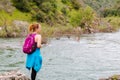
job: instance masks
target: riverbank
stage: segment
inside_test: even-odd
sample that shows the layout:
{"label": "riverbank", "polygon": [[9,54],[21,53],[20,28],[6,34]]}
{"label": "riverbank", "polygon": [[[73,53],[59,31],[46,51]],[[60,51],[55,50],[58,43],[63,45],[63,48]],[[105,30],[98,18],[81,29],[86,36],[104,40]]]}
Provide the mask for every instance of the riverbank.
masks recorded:
{"label": "riverbank", "polygon": [[[64,36],[70,38],[72,36],[76,36],[74,37],[80,38],[80,35],[84,34],[99,33],[103,32],[104,33],[114,32],[118,30],[119,30],[120,26],[120,17],[109,17],[105,18],[98,19],[95,21],[94,19],[94,21],[91,25],[87,25],[85,24],[83,28],[81,26],[75,27],[69,24],[63,25],[57,24],[53,26],[50,26],[46,24],[42,23],[41,22],[42,27],[42,31],[41,33],[43,37],[43,39],[42,43],[45,44],[47,43],[48,39],[48,38],[52,38],[61,39],[59,38]],[[15,20],[11,23],[13,24],[10,26],[6,24],[5,25],[4,27],[0,27],[0,37],[12,38],[13,37],[24,37],[26,36],[28,32],[27,29],[27,25],[28,27],[30,23],[26,21],[23,21]]]}
{"label": "riverbank", "polygon": [[60,37],[64,37],[62,36],[69,38],[73,36],[79,39],[82,34],[86,34],[101,33],[108,33],[117,32],[120,28],[120,17],[109,17],[105,18],[102,18],[95,22],[91,25],[86,26],[83,28],[79,27],[81,26],[77,27],[74,27],[70,25],[62,26],[60,25],[51,27],[47,25],[43,24],[42,25],[42,36],[46,37],[46,39],[49,38],[53,38],[60,39]]}
{"label": "riverbank", "polygon": [[[0,37],[4,37],[8,38],[13,37],[23,37],[27,35],[27,28],[29,24],[35,21],[37,22],[41,22],[42,26],[42,34],[44,38],[43,37],[44,43],[46,39],[50,37],[57,37],[58,40],[58,37],[67,36],[68,38],[71,36],[75,36],[79,37],[82,34],[87,34],[103,32],[113,32],[119,29],[120,23],[120,16],[119,18],[116,14],[116,17],[104,17],[99,15],[96,10],[95,11],[93,6],[92,8],[92,3],[90,6],[87,2],[86,4],[87,1],[76,1],[78,0],[69,1],[59,0],[51,2],[53,1],[43,1],[39,3],[39,1],[27,1],[23,3],[22,1],[18,2],[18,1],[11,0],[8,0],[4,1],[0,1],[0,13],[1,11],[0,18]],[[94,4],[98,5],[98,2],[94,3]],[[104,2],[111,4],[111,2]],[[41,4],[41,6],[40,6],[36,4]],[[113,6],[117,4],[112,4]],[[104,1],[100,1],[101,3]],[[100,4],[103,5],[105,4]],[[49,5],[49,9],[48,7]],[[7,4],[8,3],[10,4]],[[21,5],[23,6],[20,6]]]}

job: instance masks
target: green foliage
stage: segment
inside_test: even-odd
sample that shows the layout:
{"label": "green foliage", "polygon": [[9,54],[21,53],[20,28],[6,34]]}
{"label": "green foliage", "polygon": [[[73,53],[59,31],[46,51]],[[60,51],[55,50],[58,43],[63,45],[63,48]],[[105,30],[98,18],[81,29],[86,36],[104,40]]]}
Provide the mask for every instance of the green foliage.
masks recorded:
{"label": "green foliage", "polygon": [[103,11],[103,15],[104,17],[111,16],[120,16],[120,9],[106,9]]}
{"label": "green foliage", "polygon": [[61,11],[66,17],[69,13],[69,9],[67,7],[63,7],[61,10]]}
{"label": "green foliage", "polygon": [[[95,20],[95,17],[97,17],[95,14],[94,10],[100,14],[100,15],[105,17],[112,16],[119,16],[120,14],[120,0],[11,0],[13,4],[13,7],[10,3],[11,3],[10,0],[2,0],[0,2],[0,8],[2,3],[4,7],[1,8],[5,8],[0,11],[0,18],[2,19],[4,15],[5,17],[6,21],[0,20],[0,26],[3,26],[4,28],[5,29],[0,32],[0,36],[8,36],[8,34],[12,35],[12,32],[16,32],[18,33],[22,30],[20,29],[14,27],[16,26],[11,26],[12,21],[17,20],[21,20],[31,22],[33,21],[42,22],[42,24],[45,24],[45,27],[43,27],[42,34],[49,37],[50,36],[54,34],[55,34],[55,32],[60,33],[73,32],[71,31],[76,28],[73,27],[81,27],[84,31],[86,28],[86,27],[91,28],[91,26],[97,26],[101,26],[101,25],[99,25],[99,20]],[[116,19],[111,20],[110,18],[110,23],[113,24],[117,30],[119,25],[120,27],[119,19],[115,20]],[[14,9],[10,13],[6,13],[11,9],[9,9],[11,5]],[[100,27],[102,31],[103,30],[106,29],[106,26],[102,25],[102,27]],[[5,27],[2,25],[5,25],[5,22],[7,22]],[[72,26],[72,27],[68,27],[67,25]],[[53,27],[48,27],[48,26],[52,26]],[[7,3],[7,1],[9,1],[9,3]],[[95,25],[93,24],[94,22],[95,24]],[[7,5],[10,4],[9,6]],[[6,11],[1,11],[4,10]],[[8,30],[10,31],[5,31]],[[15,7],[17,8],[14,8]],[[47,35],[48,34],[50,35]]]}
{"label": "green foliage", "polygon": [[84,16],[83,15],[84,19],[83,20],[88,23],[91,23],[94,18],[95,15],[93,14],[95,14],[92,8],[88,6],[84,9],[84,14],[83,12]]}
{"label": "green foliage", "polygon": [[62,3],[66,4],[71,0],[61,0]]}
{"label": "green foliage", "polygon": [[[31,12],[33,20],[36,20],[40,22],[46,23],[52,26],[53,25],[57,23],[60,24],[65,24],[67,21],[68,15],[71,9],[75,10],[79,10],[79,9],[81,6],[80,2],[77,0],[61,0],[63,1],[59,0],[60,1],[54,0],[12,0],[14,6],[18,9],[24,12]],[[57,5],[60,4],[62,5]],[[58,7],[59,6],[61,7]]]}
{"label": "green foliage", "polygon": [[24,12],[30,12],[31,8],[30,9],[29,1],[27,0],[12,0],[14,6],[18,9]]}
{"label": "green foliage", "polygon": [[[117,11],[120,6],[120,0],[83,0],[85,4],[89,5],[91,7],[100,15],[102,18],[103,16],[109,16],[109,15],[116,16],[116,14],[118,14],[118,11]],[[114,12],[115,11],[115,13]],[[113,15],[112,14],[113,14]]]}
{"label": "green foliage", "polygon": [[81,7],[81,5],[79,1],[77,0],[61,0],[61,2],[70,6],[71,4],[72,8],[73,8],[77,10]]}
{"label": "green foliage", "polygon": [[77,26],[76,27],[81,25],[83,18],[83,11],[81,9],[78,11],[72,11],[70,15],[71,16],[70,21],[70,22],[73,26]]}
{"label": "green foliage", "polygon": [[108,17],[104,18],[104,20],[110,23],[115,30],[119,30],[120,28],[120,17]]}
{"label": "green foliage", "polygon": [[[6,18],[7,19],[11,21],[17,20],[21,20],[30,22],[32,17],[31,18],[31,14],[27,13],[24,13],[18,10],[14,10],[12,13],[8,13],[2,10],[1,12],[0,10],[0,17],[4,18],[5,16]],[[1,21],[0,24],[1,26]]]}
{"label": "green foliage", "polygon": [[72,5],[74,9],[78,10],[81,6],[80,2],[77,0],[71,0]]}
{"label": "green foliage", "polygon": [[39,21],[42,22],[46,21],[45,20],[45,18],[46,14],[40,10],[35,14],[34,18]]}
{"label": "green foliage", "polygon": [[54,3],[48,2],[44,2],[44,4],[43,2],[39,8],[39,12],[38,10],[35,15],[36,20],[40,21],[41,22],[45,22],[49,24],[53,24],[54,22],[52,21],[56,18],[54,17],[58,17],[55,15],[57,11],[57,7]]}
{"label": "green foliage", "polygon": [[41,5],[41,3],[45,0],[31,0],[31,2],[35,2],[37,6]]}
{"label": "green foliage", "polygon": [[116,0],[116,1],[115,5],[111,8],[104,9],[102,12],[104,14],[101,14],[105,17],[112,16],[120,16],[120,1],[118,0]]}
{"label": "green foliage", "polygon": [[31,20],[31,15],[29,13],[25,13],[18,11],[20,10],[15,10],[11,13],[10,14],[3,10],[1,12],[0,10],[1,15],[0,13],[0,28],[3,30],[0,30],[0,37],[7,37],[20,36],[21,32],[19,32],[23,30],[21,29],[17,26],[14,26],[13,23],[14,20],[26,21],[30,22]]}
{"label": "green foliage", "polygon": [[94,13],[92,9],[88,6],[84,9],[79,9],[79,11],[72,11],[70,15],[71,15],[70,22],[73,26],[78,27],[76,26],[85,27],[85,24],[90,25],[92,22],[94,18]]}
{"label": "green foliage", "polygon": [[54,12],[55,14],[56,6],[52,5],[54,4],[49,2],[45,2],[41,4],[41,8],[40,8],[43,12],[47,13],[52,12]]}

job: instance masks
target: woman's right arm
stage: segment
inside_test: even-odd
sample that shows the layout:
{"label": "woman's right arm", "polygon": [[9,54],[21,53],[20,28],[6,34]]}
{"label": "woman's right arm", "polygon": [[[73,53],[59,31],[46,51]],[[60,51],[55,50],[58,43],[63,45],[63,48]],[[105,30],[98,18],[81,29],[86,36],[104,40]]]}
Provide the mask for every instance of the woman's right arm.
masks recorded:
{"label": "woman's right arm", "polygon": [[41,35],[37,35],[37,48],[41,48]]}

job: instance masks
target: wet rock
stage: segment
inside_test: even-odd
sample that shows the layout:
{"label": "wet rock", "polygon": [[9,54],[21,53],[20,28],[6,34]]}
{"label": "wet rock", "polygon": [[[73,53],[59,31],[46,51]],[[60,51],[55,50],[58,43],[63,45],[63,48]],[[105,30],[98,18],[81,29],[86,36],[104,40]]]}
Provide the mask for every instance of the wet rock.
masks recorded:
{"label": "wet rock", "polygon": [[0,74],[0,80],[31,80],[29,78],[25,76],[26,75],[22,73],[19,71],[11,71],[9,72],[5,72],[7,73]]}
{"label": "wet rock", "polygon": [[98,80],[120,80],[120,75],[114,75],[113,76],[106,78],[102,78]]}

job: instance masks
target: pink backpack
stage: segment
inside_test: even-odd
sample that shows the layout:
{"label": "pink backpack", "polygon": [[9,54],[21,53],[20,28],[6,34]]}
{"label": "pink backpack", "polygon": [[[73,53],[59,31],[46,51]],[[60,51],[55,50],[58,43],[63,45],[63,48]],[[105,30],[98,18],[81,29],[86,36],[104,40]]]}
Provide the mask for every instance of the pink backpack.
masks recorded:
{"label": "pink backpack", "polygon": [[37,47],[35,41],[35,35],[37,34],[29,34],[26,38],[23,45],[23,52],[27,54],[30,54],[35,51],[36,47]]}

